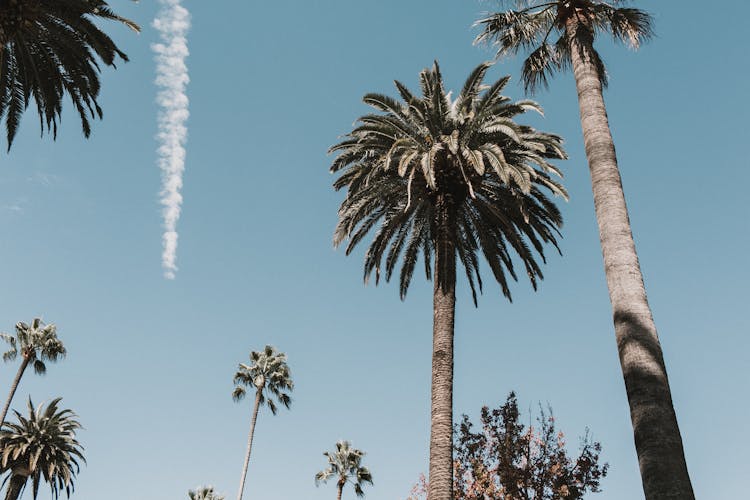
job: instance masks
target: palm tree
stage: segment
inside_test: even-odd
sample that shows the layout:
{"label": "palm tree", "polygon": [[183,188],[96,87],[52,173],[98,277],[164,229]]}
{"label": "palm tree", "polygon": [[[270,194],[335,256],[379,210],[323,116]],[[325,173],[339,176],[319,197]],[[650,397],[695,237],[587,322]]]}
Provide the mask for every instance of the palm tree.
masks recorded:
{"label": "palm tree", "polygon": [[448,500],[452,493],[452,401],[456,260],[463,264],[476,306],[476,289],[482,290],[478,253],[483,255],[506,297],[511,298],[507,276],[517,280],[512,253],[517,255],[535,289],[542,274],[536,256],[544,260],[543,245],[548,242],[556,246],[556,236],[563,219],[545,191],[566,197],[564,189],[553,177],[561,174],[547,159],[565,159],[561,138],[517,123],[512,119],[528,110],[542,111],[537,104],[530,101],[513,102],[501,94],[510,77],[504,77],[488,87],[482,84],[490,63],[479,65],[470,75],[455,101],[445,90],[437,62],[432,69],[425,69],[420,76],[422,97],[414,96],[401,82],[394,82],[403,101],[383,95],[367,94],[363,101],[382,113],[364,115],[345,138],[329,150],[337,153],[330,170],[340,174],[333,187],[348,190],[340,207],[334,237],[335,247],[348,239],[347,255],[377,223],[381,223],[366,253],[364,267],[365,283],[374,271],[376,284],[381,276],[381,263],[385,257],[385,278],[388,282],[403,253],[400,275],[400,296],[404,299],[420,253],[424,255],[426,279],[434,278],[434,304],[430,456],[430,500]]}
{"label": "palm tree", "polygon": [[12,144],[23,112],[34,98],[42,131],[50,130],[55,138],[61,116],[63,96],[68,95],[80,116],[84,135],[88,137],[91,131],[89,118],[102,117],[102,111],[97,101],[100,89],[98,60],[109,66],[114,66],[116,56],[127,62],[127,56],[119,49],[111,38],[94,24],[95,19],[116,20],[137,32],[141,29],[131,21],[115,14],[105,1],[99,0],[4,0],[0,6],[0,119],[6,119],[8,150]]}
{"label": "palm tree", "polygon": [[203,486],[205,487],[200,487],[195,490],[189,490],[188,495],[190,500],[224,500],[225,497],[215,493],[212,486]]}
{"label": "palm tree", "polygon": [[[476,40],[496,44],[498,56],[531,50],[523,66],[523,79],[527,90],[533,91],[541,85],[545,86],[554,72],[572,67],[576,82],[585,147],[591,173],[595,207],[610,298],[612,305],[617,346],[627,393],[644,490],[647,499],[694,498],[659,339],[648,302],[630,225],[625,199],[602,92],[607,83],[607,76],[603,62],[593,45],[598,33],[609,33],[617,40],[636,48],[653,34],[650,15],[638,9],[618,7],[623,1],[606,2],[591,0],[536,0],[519,4],[519,10],[498,13],[477,21],[484,29]],[[552,34],[560,37],[550,42]]]}
{"label": "palm tree", "polygon": [[233,392],[234,401],[241,401],[246,395],[246,387],[255,387],[255,398],[247,447],[238,494],[238,500],[242,499],[243,491],[249,463],[254,433],[259,407],[266,403],[274,416],[277,412],[277,402],[289,409],[291,402],[291,398],[288,393],[293,389],[293,383],[287,361],[286,354],[279,352],[272,346],[266,345],[263,351],[251,351],[250,355],[251,365],[240,363],[233,382],[237,384]]}
{"label": "palm tree", "polygon": [[5,423],[0,433],[0,473],[9,472],[4,481],[10,483],[4,500],[16,500],[20,497],[29,479],[32,480],[33,496],[36,500],[42,479],[49,485],[53,497],[57,499],[63,490],[69,498],[74,488],[73,479],[80,470],[79,461],[84,462],[83,448],[76,439],[76,431],[81,427],[74,412],[68,409],[57,409],[61,398],[55,398],[46,408],[42,405],[35,409],[31,401],[28,402],[29,416],[25,417],[14,410],[19,423]]}
{"label": "palm tree", "polygon": [[315,474],[316,487],[321,482],[326,482],[332,477],[337,477],[337,500],[341,500],[343,489],[348,482],[351,482],[358,497],[364,497],[364,492],[362,486],[366,483],[373,484],[372,476],[368,468],[361,465],[362,459],[365,453],[355,448],[352,448],[348,441],[338,441],[336,444],[336,451],[324,453],[328,461],[328,468]]}
{"label": "palm tree", "polygon": [[34,318],[31,325],[21,322],[15,325],[16,337],[0,332],[0,338],[10,344],[10,349],[3,354],[3,360],[7,362],[15,359],[20,352],[22,361],[11,387],[10,393],[0,416],[0,423],[4,422],[13,398],[22,377],[29,364],[33,364],[34,372],[41,375],[46,374],[46,366],[44,361],[50,361],[55,362],[66,355],[66,350],[62,342],[57,337],[55,324],[44,324],[40,318]]}

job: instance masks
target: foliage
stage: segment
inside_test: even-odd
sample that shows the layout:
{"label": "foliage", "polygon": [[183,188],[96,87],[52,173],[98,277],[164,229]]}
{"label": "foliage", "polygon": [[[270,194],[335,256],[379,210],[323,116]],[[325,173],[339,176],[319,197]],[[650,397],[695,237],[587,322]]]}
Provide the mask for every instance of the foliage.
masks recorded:
{"label": "foliage", "polygon": [[107,34],[97,27],[93,20],[102,19],[118,21],[136,31],[141,31],[136,24],[115,14],[104,0],[5,0],[0,7],[0,118],[6,121],[8,148],[12,145],[23,112],[34,98],[42,132],[49,129],[56,137],[58,121],[61,117],[63,96],[67,93],[80,117],[84,135],[88,137],[91,131],[89,118],[102,117],[102,111],[97,101],[100,89],[98,60],[109,66],[114,66],[116,56],[127,61],[127,57]]}
{"label": "foliage", "polygon": [[335,452],[325,452],[328,462],[328,468],[315,474],[315,481],[317,486],[321,482],[326,482],[334,476],[337,480],[337,485],[341,490],[347,482],[352,484],[356,495],[360,497],[365,496],[362,487],[365,483],[373,484],[372,476],[368,468],[360,464],[365,453],[360,450],[351,447],[351,444],[347,441],[337,441]]}
{"label": "foliage", "polygon": [[402,100],[379,94],[367,94],[363,101],[381,113],[360,116],[355,128],[328,151],[337,155],[329,169],[340,175],[334,184],[335,190],[348,189],[339,211],[339,220],[334,233],[334,246],[348,239],[347,255],[379,221],[380,225],[365,255],[364,275],[366,283],[374,270],[377,284],[381,276],[381,263],[385,258],[385,280],[389,280],[403,253],[400,277],[400,294],[405,298],[419,255],[423,253],[426,278],[431,279],[430,261],[436,249],[438,204],[441,198],[450,198],[456,221],[451,228],[458,258],[465,269],[475,303],[477,289],[482,290],[478,253],[484,255],[505,296],[510,297],[507,275],[518,279],[509,249],[518,254],[533,287],[542,276],[534,251],[544,260],[543,243],[549,242],[556,246],[556,236],[562,221],[559,211],[544,191],[566,197],[565,189],[552,177],[562,173],[547,160],[566,158],[560,137],[515,122],[513,118],[530,110],[542,113],[538,104],[528,100],[513,102],[501,93],[510,78],[505,77],[488,86],[482,83],[491,63],[480,64],[470,75],[456,100],[446,93],[437,61],[434,66],[420,73],[421,97],[415,95],[399,82],[394,82]]}
{"label": "foliage", "polygon": [[189,490],[188,495],[190,500],[224,500],[225,497],[215,492],[212,486],[202,486],[194,490]]}
{"label": "foliage", "polygon": [[[525,427],[520,421],[520,415],[515,394],[511,393],[505,403],[497,409],[482,408],[480,416],[480,429],[474,432],[474,425],[467,416],[463,415],[461,423],[454,426],[454,495],[456,500],[571,500],[582,499],[588,492],[600,492],[600,480],[608,474],[608,464],[600,464],[601,444],[591,440],[588,433],[582,438],[578,457],[572,457],[567,454],[563,432],[557,432],[551,409],[541,410],[537,420],[538,426]],[[423,475],[407,500],[417,500],[426,498],[427,486]]]}
{"label": "foliage", "polygon": [[277,411],[277,402],[289,409],[291,402],[291,398],[288,393],[293,389],[293,383],[287,361],[286,354],[277,351],[275,347],[267,345],[263,351],[252,351],[250,355],[251,365],[240,363],[233,382],[237,384],[233,392],[233,398],[237,401],[242,400],[246,394],[246,387],[254,387],[260,396],[260,405],[266,404],[274,415]]}
{"label": "foliage", "polygon": [[39,488],[42,478],[49,486],[53,497],[57,499],[63,490],[69,498],[74,489],[73,479],[80,470],[79,461],[85,463],[83,448],[76,439],[76,431],[81,428],[76,415],[71,410],[57,408],[62,398],[56,398],[46,406],[40,406],[35,409],[30,399],[28,403],[28,417],[22,416],[19,412],[14,410],[19,423],[5,423],[0,431],[0,472],[8,474],[3,482],[18,482],[22,485],[18,492],[19,496],[30,477],[32,481],[33,498],[37,498]]}
{"label": "foliage", "polygon": [[[522,76],[527,91],[534,91],[541,86],[547,87],[549,77],[557,71],[566,70],[571,66],[570,38],[578,39],[582,57],[589,58],[597,68],[602,85],[607,86],[607,76],[605,66],[600,56],[591,46],[598,33],[609,33],[617,40],[635,49],[653,36],[651,16],[642,10],[616,6],[627,2],[620,0],[609,2],[590,0],[525,0],[516,2],[517,9],[495,13],[475,22],[483,29],[474,42],[491,44],[496,47],[498,56],[517,54],[521,50],[530,52],[523,65]],[[573,26],[574,32],[568,31]]]}
{"label": "foliage", "polygon": [[50,361],[54,362],[66,355],[66,350],[63,344],[57,337],[56,326],[52,324],[44,324],[40,318],[34,318],[30,325],[23,322],[18,322],[15,327],[15,337],[4,333],[0,333],[0,338],[9,344],[9,349],[1,355],[4,361],[13,361],[19,353],[32,364],[36,374],[46,374],[46,366],[44,361]]}

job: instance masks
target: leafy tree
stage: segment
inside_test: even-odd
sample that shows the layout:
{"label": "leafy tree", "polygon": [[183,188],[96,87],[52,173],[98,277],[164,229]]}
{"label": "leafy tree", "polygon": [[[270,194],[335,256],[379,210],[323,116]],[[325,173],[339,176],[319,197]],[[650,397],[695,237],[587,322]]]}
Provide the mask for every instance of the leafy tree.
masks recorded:
{"label": "leafy tree", "polygon": [[572,67],[576,83],[585,148],[591,174],[595,207],[610,298],[612,304],[617,345],[627,393],[644,490],[647,499],[694,498],[688,472],[661,347],[647,298],[634,242],[615,152],[602,92],[607,83],[605,66],[593,45],[597,35],[606,33],[636,49],[653,35],[651,16],[642,10],[622,7],[623,1],[606,2],[593,0],[519,1],[517,9],[494,14],[478,21],[483,30],[476,40],[494,43],[499,56],[530,50],[523,66],[523,79],[528,91],[547,85],[549,75]]}
{"label": "leafy tree", "polygon": [[515,499],[544,500],[581,500],[586,493],[600,491],[600,479],[607,475],[608,464],[599,465],[601,443],[591,441],[587,433],[582,440],[578,458],[568,457],[563,432],[557,432],[551,409],[545,412],[543,408],[537,419],[538,427],[525,427],[520,421],[520,415],[515,394],[511,393],[505,404],[496,409],[482,407],[478,431],[474,432],[471,420],[465,414],[455,430],[456,471],[455,482],[456,497],[465,500],[511,500]]}
{"label": "leafy tree", "polygon": [[13,398],[22,377],[28,367],[31,363],[35,373],[42,375],[46,373],[46,366],[44,361],[50,361],[55,362],[66,355],[66,350],[62,342],[57,337],[55,324],[49,324],[45,325],[40,318],[34,318],[30,325],[23,322],[17,323],[15,327],[16,337],[3,333],[0,334],[0,338],[8,343],[11,348],[2,355],[5,362],[14,360],[20,352],[22,361],[11,387],[10,393],[0,416],[0,422],[4,422]]}
{"label": "leafy tree", "polygon": [[61,117],[63,96],[68,95],[80,116],[83,132],[87,138],[91,133],[89,118],[102,117],[102,111],[97,101],[100,89],[99,61],[114,68],[116,56],[127,62],[127,57],[107,34],[94,24],[95,19],[117,20],[137,32],[141,29],[133,22],[115,14],[104,0],[5,0],[0,3],[0,120],[5,119],[9,150],[16,134],[22,114],[34,98],[42,131],[50,130],[56,138],[58,121]]}
{"label": "leafy tree", "polygon": [[362,459],[365,453],[357,449],[352,447],[348,441],[337,441],[335,452],[325,452],[328,462],[328,468],[315,474],[315,481],[317,486],[321,482],[326,482],[331,478],[336,478],[337,482],[337,500],[341,500],[343,490],[347,483],[351,483],[354,487],[355,493],[358,497],[364,497],[363,487],[365,483],[373,484],[372,476],[368,468],[361,465]]}
{"label": "leafy tree", "polygon": [[5,500],[18,500],[31,478],[33,498],[37,498],[42,479],[49,485],[53,498],[57,499],[63,490],[68,498],[74,490],[73,479],[80,470],[79,461],[85,463],[83,448],[76,439],[76,431],[81,428],[75,414],[70,409],[57,409],[61,398],[56,398],[48,405],[35,408],[30,399],[28,403],[29,416],[25,417],[14,410],[19,423],[5,423],[0,431],[0,473],[8,473],[2,484],[9,483]]}
{"label": "leafy tree", "polygon": [[[454,445],[456,456],[454,463],[454,499],[462,500],[580,500],[589,492],[600,492],[600,481],[607,475],[608,464],[600,465],[601,444],[590,440],[588,434],[582,439],[578,457],[570,457],[566,450],[563,432],[557,432],[551,410],[541,412],[537,419],[538,427],[526,427],[522,424],[515,394],[511,393],[505,403],[497,409],[481,408],[479,430],[474,431],[474,425],[465,414],[454,430]],[[408,500],[418,500],[426,497],[427,483],[422,475]]]}
{"label": "leafy tree", "polygon": [[387,282],[401,259],[400,292],[404,299],[419,257],[422,253],[427,280],[434,276],[434,303],[430,459],[430,500],[446,500],[451,497],[452,475],[452,401],[455,294],[457,258],[463,266],[476,304],[476,289],[482,290],[478,256],[483,254],[504,295],[510,299],[509,278],[518,279],[512,254],[516,255],[535,289],[542,274],[537,258],[544,260],[543,243],[555,243],[562,217],[547,193],[566,196],[564,189],[553,177],[561,174],[548,160],[565,158],[560,138],[514,122],[514,117],[530,110],[542,112],[534,101],[513,102],[501,93],[510,77],[505,77],[486,87],[482,84],[490,64],[481,64],[471,73],[455,101],[446,93],[438,63],[420,73],[421,96],[414,95],[401,82],[395,82],[402,101],[380,94],[367,94],[363,101],[382,113],[361,116],[356,127],[329,151],[337,153],[330,171],[340,174],[333,187],[346,190],[334,236],[334,246],[348,240],[346,251],[348,255],[373,227],[380,225],[366,253],[364,267],[365,283],[374,271],[376,284],[381,276],[381,264],[385,258],[384,275]]}
{"label": "leafy tree", "polygon": [[252,351],[250,355],[251,365],[240,363],[234,378],[235,388],[233,392],[234,401],[241,401],[246,395],[246,387],[253,387],[255,391],[255,398],[245,460],[242,473],[238,495],[238,500],[242,498],[250,457],[255,427],[260,406],[266,404],[275,416],[277,409],[277,402],[289,409],[291,402],[291,398],[287,392],[293,390],[293,383],[285,354],[277,351],[274,347],[267,345],[263,351]]}
{"label": "leafy tree", "polygon": [[188,495],[190,500],[224,500],[225,496],[222,496],[215,492],[212,486],[203,486],[193,490],[189,490]]}

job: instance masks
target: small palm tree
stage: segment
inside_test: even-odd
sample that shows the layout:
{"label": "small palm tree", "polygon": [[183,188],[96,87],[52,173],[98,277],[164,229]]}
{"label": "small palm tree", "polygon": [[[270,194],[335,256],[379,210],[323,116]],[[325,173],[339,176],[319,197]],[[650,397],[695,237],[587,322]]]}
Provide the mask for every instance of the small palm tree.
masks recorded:
{"label": "small palm tree", "polygon": [[494,43],[500,56],[526,50],[530,52],[523,65],[523,80],[528,91],[547,85],[549,76],[558,71],[572,69],[575,77],[586,153],[589,164],[606,277],[612,306],[617,345],[624,379],[645,495],[647,499],[694,498],[660,343],[648,301],[630,224],[628,212],[602,91],[607,83],[606,69],[593,44],[598,34],[610,34],[616,39],[635,48],[653,36],[651,16],[642,10],[622,7],[623,0],[608,2],[593,0],[533,0],[518,2],[519,9],[496,13],[478,21],[483,30],[476,40]]}
{"label": "small palm tree", "polygon": [[42,130],[51,130],[56,137],[58,121],[61,117],[63,96],[68,94],[80,116],[84,134],[87,138],[91,131],[89,118],[102,117],[102,111],[97,101],[100,89],[98,60],[109,66],[114,66],[116,56],[127,62],[127,56],[119,49],[111,38],[94,24],[95,19],[116,20],[137,32],[141,29],[131,21],[115,14],[105,1],[99,0],[5,0],[0,5],[0,120],[5,117],[9,150],[17,131],[22,114],[34,98]]}
{"label": "small palm tree", "polygon": [[190,500],[224,500],[225,497],[214,492],[213,486],[204,486],[198,488],[195,490],[189,490],[188,495]]}
{"label": "small palm tree", "polygon": [[246,387],[253,387],[255,391],[255,398],[247,446],[238,495],[238,500],[242,498],[251,452],[254,433],[259,407],[265,403],[274,415],[277,413],[277,402],[289,409],[291,402],[291,398],[288,393],[293,389],[293,383],[285,354],[277,351],[274,347],[267,345],[263,351],[251,351],[250,356],[251,364],[240,363],[233,382],[237,384],[233,392],[234,401],[241,401],[246,396]]}
{"label": "small palm tree", "polygon": [[422,96],[415,96],[400,81],[395,83],[403,101],[379,94],[367,94],[363,101],[383,113],[361,116],[357,127],[329,151],[338,153],[330,170],[340,174],[333,187],[347,190],[334,235],[334,246],[348,239],[347,255],[374,226],[381,224],[365,255],[365,283],[374,270],[376,283],[381,276],[381,262],[385,260],[384,279],[389,280],[401,259],[400,292],[404,299],[419,257],[423,253],[427,280],[434,276],[431,423],[429,484],[431,500],[451,499],[453,466],[452,453],[453,356],[456,272],[458,260],[463,266],[476,304],[476,289],[482,290],[478,256],[483,255],[504,295],[510,299],[509,278],[517,279],[512,253],[516,254],[534,288],[543,276],[537,259],[544,260],[543,243],[554,244],[563,219],[548,193],[566,196],[564,188],[552,177],[562,175],[548,160],[565,158],[561,138],[514,122],[514,117],[528,110],[542,111],[534,101],[513,101],[501,94],[509,76],[486,87],[482,82],[491,64],[481,64],[470,75],[455,101],[446,93],[437,62],[432,69],[425,69],[420,76]]}
{"label": "small palm tree", "polygon": [[365,483],[373,484],[372,476],[367,467],[361,465],[362,459],[365,453],[360,450],[351,447],[349,441],[337,441],[335,452],[325,452],[328,462],[328,468],[315,474],[316,487],[321,482],[325,483],[334,476],[337,480],[337,500],[341,500],[344,487],[348,482],[354,486],[355,494],[359,497],[365,496],[362,488]]}
{"label": "small palm tree", "polygon": [[30,325],[23,322],[17,323],[15,327],[16,333],[15,337],[4,333],[0,334],[0,338],[9,344],[10,349],[3,354],[3,360],[7,362],[15,359],[20,352],[22,360],[15,378],[12,384],[9,396],[0,416],[0,422],[4,422],[13,398],[22,377],[29,364],[33,365],[34,372],[41,375],[46,373],[45,361],[55,362],[66,355],[66,350],[62,342],[57,337],[55,324],[44,324],[40,318],[35,318]]}
{"label": "small palm tree", "polygon": [[57,409],[61,398],[56,398],[48,405],[35,408],[30,399],[28,403],[29,416],[25,417],[14,410],[19,423],[5,423],[0,433],[0,472],[8,474],[3,481],[9,484],[4,500],[18,500],[30,478],[32,482],[33,498],[37,498],[39,488],[42,480],[48,483],[53,497],[57,499],[63,490],[69,498],[74,489],[73,479],[80,470],[79,462],[85,463],[83,448],[76,439],[76,431],[81,428],[76,415],[70,409]]}

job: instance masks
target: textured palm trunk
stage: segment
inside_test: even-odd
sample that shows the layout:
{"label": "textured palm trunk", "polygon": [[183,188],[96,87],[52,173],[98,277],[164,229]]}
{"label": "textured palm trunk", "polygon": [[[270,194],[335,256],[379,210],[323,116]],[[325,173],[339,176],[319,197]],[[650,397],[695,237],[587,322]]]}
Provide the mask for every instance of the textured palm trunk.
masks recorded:
{"label": "textured palm trunk", "polygon": [[344,483],[340,481],[339,482],[337,485],[338,492],[337,493],[337,500],[341,500],[342,498],[342,494],[345,483]]}
{"label": "textured palm trunk", "polygon": [[687,499],[694,498],[660,344],[648,302],[630,225],[612,138],[602,94],[602,89],[596,67],[587,56],[593,49],[592,41],[585,37],[574,38],[578,20],[572,17],[568,22],[567,29],[578,96],[585,148],[591,174],[595,208],[601,242],[605,271],[613,313],[616,339],[630,410],[635,442],[646,500]]}
{"label": "textured palm trunk", "polygon": [[241,500],[243,495],[244,486],[248,469],[252,446],[253,439],[261,397],[262,389],[257,389],[256,395],[249,434],[246,455],[243,467],[237,500]]}
{"label": "textured palm trunk", "polygon": [[8,488],[6,492],[5,500],[17,500],[19,499],[24,486],[28,478],[27,476],[17,475],[12,475],[10,479]]}
{"label": "textured palm trunk", "polygon": [[21,379],[31,359],[27,356],[23,356],[22,362],[16,375],[11,387],[10,393],[7,400],[1,415],[0,416],[0,423],[4,423],[12,401]]}
{"label": "textured palm trunk", "polygon": [[428,500],[452,500],[453,464],[452,466],[453,361],[456,267],[456,257],[454,236],[455,226],[455,209],[451,197],[447,195],[439,195],[436,207],[436,236],[434,284],[434,307],[432,373],[431,424]]}

